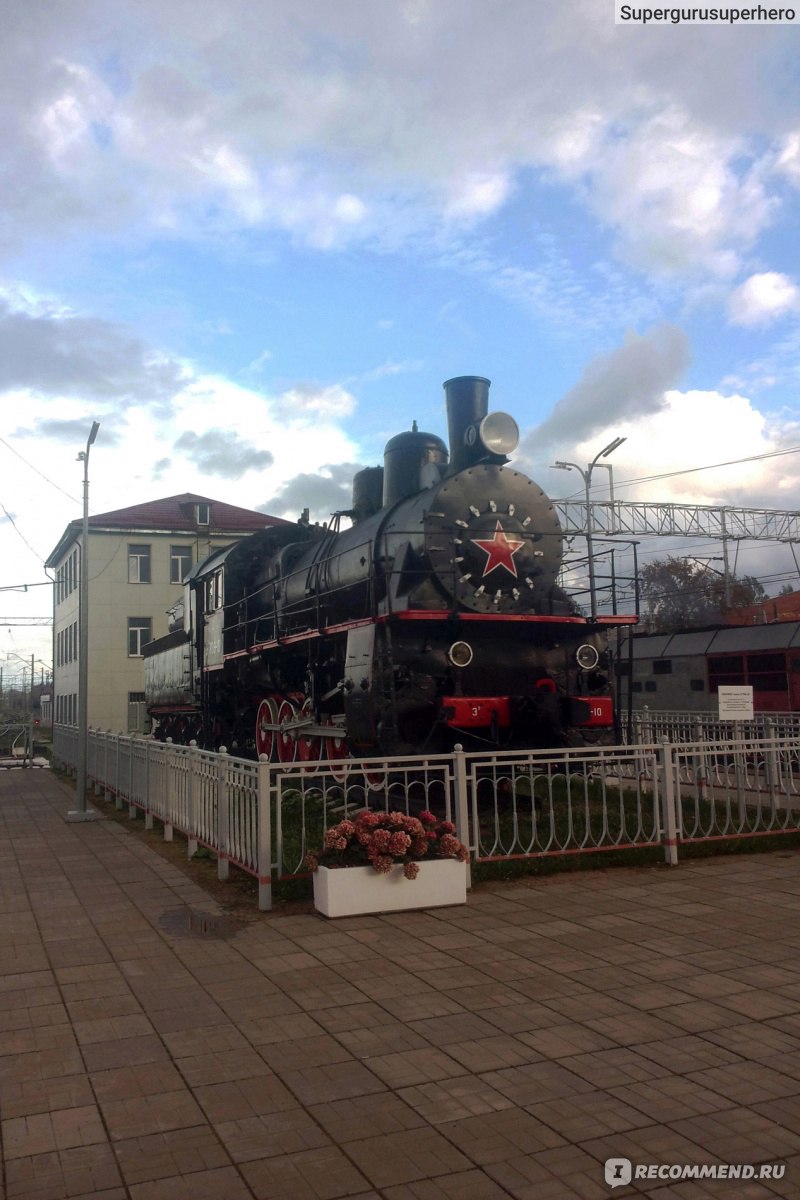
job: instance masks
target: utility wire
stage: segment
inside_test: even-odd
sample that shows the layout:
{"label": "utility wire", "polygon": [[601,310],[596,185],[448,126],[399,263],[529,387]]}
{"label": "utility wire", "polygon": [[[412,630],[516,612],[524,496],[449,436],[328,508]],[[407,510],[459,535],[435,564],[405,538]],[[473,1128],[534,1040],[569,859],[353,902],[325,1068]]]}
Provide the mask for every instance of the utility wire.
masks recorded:
{"label": "utility wire", "polygon": [[693,468],[687,468],[671,472],[625,480],[615,481],[615,486],[621,486],[629,484],[648,482],[669,478],[673,478],[681,475],[751,462],[761,461],[794,453],[800,452],[800,445],[748,457],[735,460],[731,460]]}
{"label": "utility wire", "polygon": [[77,498],[64,491],[60,486],[55,483],[24,458],[17,450],[4,439],[0,436],[0,444],[4,445],[30,469],[51,486],[73,502],[79,504],[80,502]]}
{"label": "utility wire", "polygon": [[41,556],[30,544],[18,528],[14,519],[2,503],[0,503],[0,507],[17,534],[26,546],[44,566],[44,561]]}

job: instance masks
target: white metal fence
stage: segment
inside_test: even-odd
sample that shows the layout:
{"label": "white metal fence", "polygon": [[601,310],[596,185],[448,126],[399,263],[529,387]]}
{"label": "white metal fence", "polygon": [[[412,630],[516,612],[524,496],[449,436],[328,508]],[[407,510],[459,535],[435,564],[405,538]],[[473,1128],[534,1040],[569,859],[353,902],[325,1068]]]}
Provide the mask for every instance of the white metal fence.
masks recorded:
{"label": "white metal fence", "polygon": [[709,742],[740,737],[777,738],[789,738],[800,739],[800,713],[790,712],[758,713],[750,720],[721,720],[715,714],[664,710],[644,709],[633,714],[631,741],[636,744],[658,741],[665,737],[674,742],[700,741]]}
{"label": "white metal fence", "polygon": [[[176,829],[185,836],[190,856],[202,845],[215,852],[220,877],[226,879],[231,862],[258,880],[259,908],[270,908],[273,883],[304,874],[306,852],[319,848],[328,826],[366,807],[417,813],[426,808],[454,822],[474,864],[660,847],[667,863],[677,863],[679,848],[693,843],[800,832],[800,742],[797,737],[765,737],[741,727],[713,740],[663,737],[631,746],[443,755],[438,756],[284,764],[252,761],[144,738],[90,730],[87,775],[97,791],[133,816],[142,811],[150,828],[157,819],[169,840]],[[54,730],[55,761],[70,769],[77,762],[77,730],[59,725]]]}

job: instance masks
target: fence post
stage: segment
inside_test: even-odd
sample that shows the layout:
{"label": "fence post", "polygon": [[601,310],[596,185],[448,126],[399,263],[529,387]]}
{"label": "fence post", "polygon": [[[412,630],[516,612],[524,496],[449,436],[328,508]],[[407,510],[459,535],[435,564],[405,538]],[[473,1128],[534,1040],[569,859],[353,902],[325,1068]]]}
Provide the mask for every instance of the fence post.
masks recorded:
{"label": "fence post", "polygon": [[466,865],[467,879],[467,888],[471,888],[471,862],[473,855],[473,848],[470,837],[469,809],[468,798],[466,761],[463,745],[457,743],[454,748],[453,759],[454,801],[454,812],[457,835],[460,841],[468,848],[469,858]]}
{"label": "fence post", "polygon": [[773,719],[766,719],[765,730],[767,740],[766,755],[766,773],[770,802],[771,812],[775,813],[777,807],[776,794],[780,779],[778,750],[775,744],[775,725]]}
{"label": "fence post", "polygon": [[[149,801],[151,785],[151,755],[154,742],[148,737],[145,747],[144,774],[144,791]],[[172,841],[172,826],[167,833],[167,826],[165,823],[164,828],[164,840],[168,841]],[[162,805],[162,809],[166,809],[166,798],[163,794],[159,799]],[[163,779],[163,772],[161,775],[156,777]]]}
{"label": "fence post", "polygon": [[674,748],[664,736],[661,740],[661,768],[662,782],[661,797],[662,819],[662,841],[667,865],[678,865],[678,827],[675,788],[675,769]]}
{"label": "fence post", "polygon": [[217,829],[216,833],[217,847],[217,871],[218,879],[222,881],[227,880],[229,876],[229,860],[228,856],[229,842],[229,804],[228,789],[226,785],[227,775],[227,759],[221,756],[217,764],[216,781],[217,803]]}
{"label": "fence post", "polygon": [[[142,797],[145,807],[145,829],[152,829],[154,820],[149,789],[145,789]],[[135,734],[130,736],[130,796],[134,797],[134,760]]]}
{"label": "fence post", "polygon": [[104,801],[109,802],[114,798],[109,783],[108,752],[108,743],[107,734],[99,729],[93,730],[89,729],[88,733],[90,746],[94,742],[95,767],[93,790],[95,795],[103,795]]}
{"label": "fence post", "polygon": [[[704,801],[707,796],[707,776],[706,755],[701,751],[693,757],[693,773],[700,801]],[[702,722],[698,720],[693,723],[693,736],[696,743],[704,743],[704,730]]]}
{"label": "fence post", "polygon": [[271,776],[268,756],[261,754],[259,758],[257,790],[258,839],[257,852],[258,892],[258,906],[260,911],[269,911],[272,907],[272,897],[271,814]]}

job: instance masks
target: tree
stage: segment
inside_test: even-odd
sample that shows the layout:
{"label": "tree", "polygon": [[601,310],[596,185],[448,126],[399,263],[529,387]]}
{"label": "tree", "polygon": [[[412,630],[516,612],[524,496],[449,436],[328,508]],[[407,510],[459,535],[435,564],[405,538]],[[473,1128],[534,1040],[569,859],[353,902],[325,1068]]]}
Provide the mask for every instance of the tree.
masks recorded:
{"label": "tree", "polygon": [[724,576],[707,565],[693,560],[670,556],[647,564],[640,571],[640,593],[646,604],[646,616],[652,632],[671,631],[719,623],[724,620],[726,611],[759,602],[767,598],[761,583],[753,576],[731,577],[728,584],[729,600],[726,604],[726,585]]}

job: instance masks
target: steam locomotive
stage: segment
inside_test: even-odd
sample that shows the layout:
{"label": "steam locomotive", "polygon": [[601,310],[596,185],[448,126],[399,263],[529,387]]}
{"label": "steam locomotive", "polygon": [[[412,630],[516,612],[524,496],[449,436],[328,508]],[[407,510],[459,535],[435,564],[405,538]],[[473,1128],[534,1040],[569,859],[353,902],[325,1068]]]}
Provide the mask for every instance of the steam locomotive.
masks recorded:
{"label": "steam locomotive", "polygon": [[535,483],[507,465],[520,435],[511,415],[488,411],[489,380],[465,375],[445,382],[450,453],[442,438],[413,428],[386,443],[383,467],[367,467],[354,477],[352,508],[322,527],[308,521],[274,525],[214,553],[193,568],[186,582],[184,601],[173,611],[169,634],[144,647],[146,700],[159,737],[284,761],[444,752],[459,742],[467,748],[530,748],[580,744],[608,736],[614,724],[607,628],[631,620],[620,616],[589,621],[557,581],[562,561],[562,536],[554,506]]}

